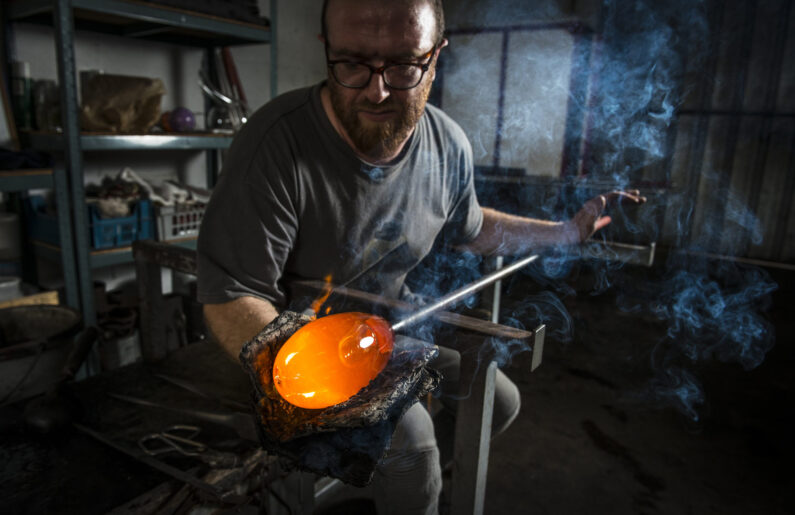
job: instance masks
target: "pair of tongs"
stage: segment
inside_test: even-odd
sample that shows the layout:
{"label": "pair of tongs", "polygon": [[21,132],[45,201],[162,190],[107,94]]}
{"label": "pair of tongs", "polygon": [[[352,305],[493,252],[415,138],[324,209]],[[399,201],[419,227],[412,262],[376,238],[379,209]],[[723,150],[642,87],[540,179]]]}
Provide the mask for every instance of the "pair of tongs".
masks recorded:
{"label": "pair of tongs", "polygon": [[185,456],[194,457],[214,468],[233,468],[239,465],[239,460],[237,455],[233,453],[218,451],[194,439],[202,431],[198,426],[178,424],[166,428],[162,431],[146,435],[138,440],[138,447],[149,456],[156,456],[171,452],[175,452]]}

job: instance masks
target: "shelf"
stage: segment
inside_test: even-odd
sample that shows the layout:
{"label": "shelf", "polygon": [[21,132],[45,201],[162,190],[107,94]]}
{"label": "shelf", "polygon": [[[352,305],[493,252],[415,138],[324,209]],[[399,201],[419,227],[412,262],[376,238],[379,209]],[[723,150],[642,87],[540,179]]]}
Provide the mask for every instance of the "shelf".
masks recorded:
{"label": "shelf", "polygon": [[[270,45],[271,89],[275,95],[277,54],[275,45],[277,2],[270,2],[270,21],[247,11],[239,13],[244,21],[192,11],[194,7],[202,8],[201,2],[186,3],[186,8],[176,8],[142,0],[2,0],[3,23],[36,24],[52,28],[56,53],[57,79],[61,92],[63,133],[26,132],[19,135],[20,143],[26,148],[59,154],[59,164],[54,173],[0,178],[0,187],[4,189],[34,189],[51,187],[55,193],[60,237],[55,245],[30,239],[31,251],[35,257],[62,263],[69,305],[82,310],[85,324],[96,324],[91,270],[107,266],[133,263],[132,247],[101,250],[91,249],[90,225],[84,205],[85,197],[83,178],[84,161],[91,152],[175,150],[188,151],[206,151],[208,186],[216,177],[219,159],[216,151],[230,148],[234,135],[202,132],[121,134],[104,132],[81,132],[75,52],[75,34],[93,32],[128,38],[133,42],[145,40],[201,49],[207,58],[219,47],[238,45]],[[197,242],[193,239],[167,242],[182,247],[195,248]]]}
{"label": "shelf", "polygon": [[53,188],[53,173],[52,169],[24,169],[20,170],[6,170],[0,171],[0,191],[9,192],[14,192],[25,191],[31,189],[49,189]]}
{"label": "shelf", "polygon": [[[199,47],[270,43],[271,39],[270,26],[228,19],[144,2],[127,0],[71,0],[74,16],[74,29],[112,34],[132,38],[144,39]],[[16,0],[6,4],[9,20],[52,25],[55,0]]]}
{"label": "shelf", "polygon": [[[116,265],[132,263],[134,260],[131,246],[110,249],[92,250],[89,254],[90,267],[93,269]],[[57,246],[43,242],[35,240],[31,241],[35,255],[46,260],[60,262],[61,258],[61,249]],[[197,239],[195,237],[165,242],[172,245],[191,249],[195,249]]]}
{"label": "shelf", "polygon": [[[182,134],[126,134],[122,135],[111,133],[83,133],[80,138],[80,143],[82,151],[127,150],[150,150],[189,149],[200,150],[225,149],[229,147],[233,139],[232,135],[223,134],[197,133]],[[29,132],[20,134],[20,139],[26,147],[44,151],[63,151],[65,147],[65,139],[62,134],[50,133]]]}

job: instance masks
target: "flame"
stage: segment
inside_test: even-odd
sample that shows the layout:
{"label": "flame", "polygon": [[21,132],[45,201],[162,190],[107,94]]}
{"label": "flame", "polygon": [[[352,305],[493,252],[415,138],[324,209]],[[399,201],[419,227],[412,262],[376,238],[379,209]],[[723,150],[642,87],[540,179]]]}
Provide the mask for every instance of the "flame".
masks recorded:
{"label": "flame", "polygon": [[350,398],[377,376],[387,364],[393,348],[393,336],[390,324],[379,316],[353,312],[332,315],[317,319],[306,324],[292,335],[277,353],[272,372],[273,382],[278,392],[287,402],[303,408],[318,409],[338,404]]}
{"label": "flame", "polygon": [[[333,288],[332,279],[332,275],[328,274],[324,279],[325,284],[324,285],[319,296],[311,303],[310,310],[317,315],[319,311],[322,306],[326,301],[330,295]],[[328,306],[325,313],[327,313],[332,309]]]}

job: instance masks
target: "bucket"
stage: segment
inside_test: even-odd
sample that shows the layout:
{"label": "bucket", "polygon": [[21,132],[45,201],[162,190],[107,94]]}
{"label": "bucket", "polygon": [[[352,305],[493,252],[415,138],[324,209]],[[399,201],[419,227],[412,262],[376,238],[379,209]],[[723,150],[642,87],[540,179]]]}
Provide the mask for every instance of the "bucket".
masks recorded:
{"label": "bucket", "polygon": [[5,302],[13,300],[23,296],[23,293],[21,287],[21,278],[14,276],[0,276],[0,302]]}
{"label": "bucket", "polygon": [[16,213],[0,212],[0,261],[15,261],[20,259],[21,255],[21,248],[20,225],[19,217]]}
{"label": "bucket", "polygon": [[0,309],[0,404],[23,399],[45,392],[59,380],[61,371],[72,348],[73,339],[83,323],[80,313],[68,307],[51,305],[33,305]]}

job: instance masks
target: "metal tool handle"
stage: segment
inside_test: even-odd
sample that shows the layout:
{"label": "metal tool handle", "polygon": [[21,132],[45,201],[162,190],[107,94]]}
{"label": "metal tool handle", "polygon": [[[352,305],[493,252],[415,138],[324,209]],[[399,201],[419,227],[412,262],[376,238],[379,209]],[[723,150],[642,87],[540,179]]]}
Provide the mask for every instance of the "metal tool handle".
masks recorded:
{"label": "metal tool handle", "polygon": [[209,495],[216,499],[238,505],[246,504],[251,500],[247,497],[239,495],[231,491],[225,491],[198,478],[189,473],[160,461],[150,456],[135,450],[113,440],[99,432],[77,423],[73,423],[74,427],[83,433],[88,435],[100,442],[184,483],[188,484]]}
{"label": "metal tool handle", "polygon": [[487,286],[506,276],[511,274],[538,259],[539,255],[531,255],[487,275],[475,282],[452,292],[430,305],[425,307],[392,325],[392,331],[397,332],[423,320],[437,311],[453,305],[459,301],[481,290]]}
{"label": "metal tool handle", "polygon": [[207,450],[207,446],[192,439],[200,433],[200,428],[195,426],[179,424],[170,427],[161,432],[148,434],[142,437],[138,441],[138,445],[141,450],[150,456],[154,456],[173,451],[177,452],[186,456],[197,456]]}

